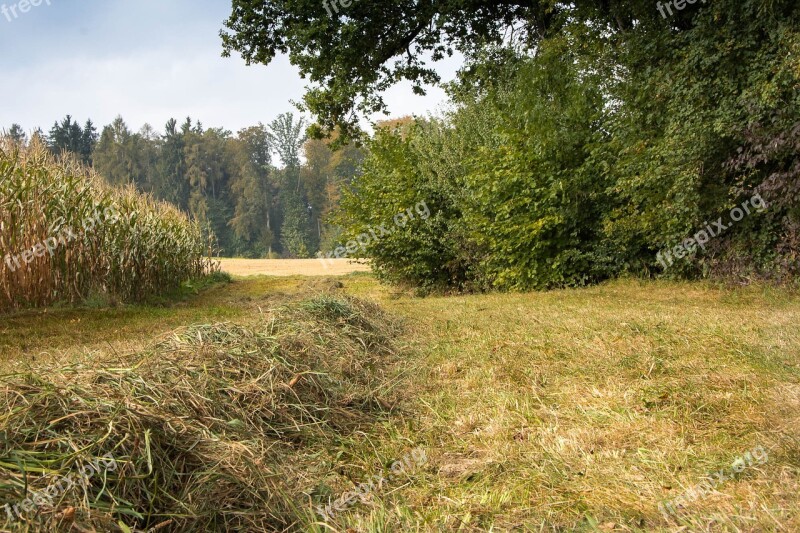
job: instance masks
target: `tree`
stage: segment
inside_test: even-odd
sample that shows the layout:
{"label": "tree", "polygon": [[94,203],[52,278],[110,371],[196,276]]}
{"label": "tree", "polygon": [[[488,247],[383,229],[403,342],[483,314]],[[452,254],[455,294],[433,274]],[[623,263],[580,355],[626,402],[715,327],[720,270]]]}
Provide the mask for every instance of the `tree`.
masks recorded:
{"label": "tree", "polygon": [[154,193],[158,198],[170,202],[188,213],[188,202],[189,194],[188,181],[186,177],[185,150],[185,134],[177,129],[177,123],[175,119],[170,119],[165,126],[165,132],[161,142],[161,148],[157,164],[157,180],[154,186]]}
{"label": "tree", "polygon": [[269,132],[269,139],[273,148],[278,154],[285,167],[294,170],[300,168],[300,154],[305,138],[304,136],[305,120],[301,118],[296,122],[293,113],[286,113],[278,116],[274,121],[270,123]]}
{"label": "tree", "polygon": [[[323,0],[319,2],[233,0],[232,13],[221,32],[224,56],[239,52],[247,63],[270,64],[278,54],[289,54],[290,60],[312,84],[304,98],[304,105],[317,119],[319,126],[313,130],[316,136],[330,134],[338,126],[346,138],[358,131],[358,115],[387,110],[381,93],[399,81],[409,79],[416,94],[424,94],[426,84],[436,84],[441,80],[436,71],[425,63],[426,54],[435,62],[460,51],[468,57],[474,57],[489,46],[518,42],[529,49],[546,36],[555,32],[568,17],[592,18],[598,25],[626,31],[645,21],[659,21],[658,11],[646,2],[610,2],[606,0],[579,0],[573,4],[546,0],[395,0],[358,0],[345,9],[337,0]],[[690,14],[674,16],[674,24],[685,24]]]}
{"label": "tree", "polygon": [[291,190],[283,191],[282,197],[284,206],[284,218],[281,230],[281,242],[284,253],[293,258],[309,258],[315,250],[312,241],[311,218],[308,208],[298,192]]}
{"label": "tree", "polygon": [[234,232],[235,237],[243,242],[243,248],[251,254],[260,256],[271,255],[275,238],[272,228],[272,222],[277,205],[276,200],[277,185],[272,181],[271,150],[268,131],[262,124],[257,126],[241,130],[232,145],[236,170],[231,186],[235,205],[234,216],[229,223]]}
{"label": "tree", "polygon": [[138,188],[142,191],[155,194],[159,186],[158,167],[158,163],[161,147],[161,138],[158,132],[149,124],[145,123],[139,131],[132,139],[137,160],[138,178]]}
{"label": "tree", "polygon": [[92,121],[89,118],[86,122],[81,135],[81,142],[80,153],[83,161],[87,164],[92,165],[92,155],[99,138],[95,127]]}
{"label": "tree", "polygon": [[220,128],[213,128],[204,131],[199,121],[194,128],[188,127],[190,123],[187,119],[184,154],[186,165],[186,177],[189,182],[189,203],[188,208],[191,215],[213,231],[223,252],[232,250],[232,240],[228,223],[233,216],[230,195],[230,180],[232,173],[231,155],[228,146],[231,139],[231,132]]}
{"label": "tree", "polygon": [[21,144],[25,144],[27,140],[27,136],[24,131],[20,125],[15,123],[10,128],[7,133],[8,137],[12,139],[16,143]]}
{"label": "tree", "polygon": [[[679,250],[665,275],[682,278],[718,274],[738,281],[761,278],[786,280],[800,272],[800,162],[800,73],[795,52],[800,49],[800,5],[790,0],[723,0],[705,5],[697,3],[668,21],[644,20],[632,27],[601,25],[580,8],[553,33],[539,40],[536,50],[487,50],[484,59],[469,66],[475,77],[463,76],[449,88],[456,109],[443,120],[380,131],[368,144],[369,151],[362,174],[346,194],[338,220],[345,230],[344,240],[353,239],[421,197],[430,203],[433,222],[408,232],[398,231],[371,243],[367,251],[379,273],[392,280],[437,287],[531,289],[590,283],[625,273],[646,276],[663,273],[667,266],[658,260],[660,253]],[[764,198],[741,220],[733,213],[757,192]]]}
{"label": "tree", "polygon": [[72,131],[72,119],[71,115],[67,115],[60,123],[56,121],[50,131],[48,137],[48,144],[52,152],[57,154],[66,151],[70,151],[70,147],[74,144],[74,140],[70,138]]}
{"label": "tree", "polygon": [[301,172],[302,187],[311,209],[311,229],[320,249],[326,251],[334,247],[341,230],[338,226],[328,224],[329,218],[339,205],[342,189],[350,184],[355,177],[359,175],[365,151],[351,142],[334,151],[331,146],[336,144],[338,134],[336,131],[330,140],[309,139],[304,146],[305,163]]}
{"label": "tree", "polygon": [[118,116],[110,125],[104,127],[94,153],[94,166],[103,177],[113,185],[133,184],[143,190],[149,190],[149,168],[147,158],[145,157],[146,143],[140,135],[132,133],[122,117]]}
{"label": "tree", "polygon": [[304,131],[305,123],[304,119],[295,120],[293,113],[284,113],[270,124],[269,131],[270,143],[279,156],[284,166],[280,172],[281,178],[280,183],[281,187],[280,200],[282,219],[280,241],[285,252],[294,257],[308,257],[314,250],[308,200],[301,189],[301,167],[300,152],[305,141]]}
{"label": "tree", "polygon": [[97,137],[96,130],[91,120],[87,120],[85,127],[82,129],[78,122],[73,120],[71,115],[67,115],[61,122],[55,122],[49,133],[48,140],[48,145],[53,153],[59,154],[63,152],[70,152],[76,155],[82,161],[87,164],[91,164],[92,153],[97,142]]}
{"label": "tree", "polygon": [[[32,142],[40,142],[56,153],[71,152],[91,166],[112,186],[130,186],[173,204],[198,220],[214,235],[220,253],[262,257],[277,253],[306,258],[318,249],[322,217],[338,197],[338,184],[349,180],[356,173],[360,152],[352,146],[335,153],[323,142],[316,144],[311,168],[302,161],[306,121],[289,113],[278,116],[268,127],[263,124],[240,130],[237,135],[220,128],[206,129],[200,121],[187,117],[182,124],[173,119],[166,122],[163,135],[147,123],[137,132],[132,131],[120,115],[102,129],[99,137],[92,121],[88,120],[82,129],[71,115],[54,123],[47,139],[38,128],[32,135]],[[14,124],[9,135],[18,140],[25,140],[21,126]],[[272,162],[274,157],[280,157],[282,168],[276,168]]]}

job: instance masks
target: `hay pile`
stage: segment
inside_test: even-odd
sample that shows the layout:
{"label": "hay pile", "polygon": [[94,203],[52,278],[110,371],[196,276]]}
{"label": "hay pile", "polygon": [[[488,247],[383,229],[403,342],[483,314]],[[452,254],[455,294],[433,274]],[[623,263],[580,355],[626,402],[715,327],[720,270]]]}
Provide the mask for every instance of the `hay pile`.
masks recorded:
{"label": "hay pile", "polygon": [[[223,324],[194,326],[179,331],[132,358],[132,365],[71,366],[0,378],[0,504],[16,505],[40,490],[52,498],[19,517],[12,508],[0,509],[0,525],[36,529],[72,526],[85,531],[145,531],[153,527],[173,531],[269,531],[290,529],[300,522],[313,521],[312,504],[302,490],[313,484],[327,442],[375,422],[392,400],[393,391],[384,389],[382,367],[393,352],[391,340],[398,328],[379,309],[356,300],[324,296],[270,313],[247,325]],[[61,479],[93,463],[101,465],[83,486],[80,482],[62,492],[51,488]],[[109,458],[113,458],[115,468],[104,468]]]}

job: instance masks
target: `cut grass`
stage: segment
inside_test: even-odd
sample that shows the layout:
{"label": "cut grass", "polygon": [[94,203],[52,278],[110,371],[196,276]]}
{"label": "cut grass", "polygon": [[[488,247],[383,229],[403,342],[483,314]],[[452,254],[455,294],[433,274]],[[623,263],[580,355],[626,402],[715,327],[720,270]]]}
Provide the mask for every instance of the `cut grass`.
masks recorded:
{"label": "cut grass", "polygon": [[321,297],[300,305],[282,306],[242,325],[227,323],[184,327],[133,357],[124,367],[109,361],[3,376],[0,460],[0,501],[16,504],[49,488],[101,457],[112,457],[119,466],[111,471],[102,469],[84,486],[77,485],[55,492],[52,504],[22,505],[10,513],[23,512],[10,524],[32,530],[56,528],[146,531],[161,525],[180,531],[267,531],[297,528],[299,521],[314,523],[309,496],[303,497],[309,478],[319,477],[318,459],[332,439],[361,430],[380,418],[393,393],[381,371],[393,352],[390,342],[396,326],[374,307],[346,298]]}
{"label": "cut grass", "polygon": [[113,307],[58,307],[40,310],[28,310],[0,316],[0,372],[8,373],[24,369],[27,365],[45,363],[63,364],[107,357],[122,357],[150,343],[153,338],[186,324],[217,322],[236,319],[258,311],[258,307],[267,308],[285,300],[287,294],[297,292],[298,280],[261,278],[245,284],[218,283],[186,291],[167,300],[148,305],[120,305]]}
{"label": "cut grass", "polygon": [[[287,493],[295,504],[293,530],[320,528],[311,516],[313,506],[331,501],[386,469],[415,446],[424,447],[429,463],[406,472],[348,509],[337,513],[325,528],[340,531],[540,530],[549,531],[800,531],[800,483],[800,300],[795,293],[763,288],[729,289],[702,284],[620,281],[589,289],[530,294],[414,298],[379,285],[367,274],[340,277],[344,290],[329,280],[253,278],[201,295],[184,308],[159,309],[164,315],[141,315],[130,339],[181,321],[192,321],[209,306],[219,306],[242,318],[282,299],[312,300],[296,309],[311,323],[336,324],[340,331],[358,330],[364,315],[352,316],[337,297],[314,298],[318,293],[344,292],[377,302],[406,323],[397,361],[380,370],[380,383],[372,382],[379,415],[354,431],[335,432],[306,445],[309,461],[297,465],[298,480],[286,478]],[[712,493],[685,506],[676,518],[664,519],[657,504],[674,498],[758,446],[766,448],[769,459],[718,485]],[[98,340],[117,324],[81,321],[74,328]],[[46,332],[62,319],[44,316],[40,324]],[[7,325],[6,338],[27,325]],[[358,372],[372,372],[369,364]]]}
{"label": "cut grass", "polygon": [[[381,451],[370,452],[353,444],[346,453],[359,455],[356,480],[375,469],[375,456],[398,456],[397,441],[425,442],[432,462],[404,488],[340,517],[337,526],[361,531],[418,530],[678,531],[795,531],[800,529],[800,504],[797,499],[800,437],[800,302],[794,293],[755,288],[731,290],[700,284],[617,282],[593,288],[540,294],[415,298],[394,294],[360,276],[347,285],[351,293],[377,296],[387,308],[405,318],[416,357],[407,364],[408,395],[418,418],[392,428],[369,443]],[[686,505],[677,518],[664,519],[657,504],[675,497],[758,446],[768,449],[769,460],[716,487],[715,493]]]}

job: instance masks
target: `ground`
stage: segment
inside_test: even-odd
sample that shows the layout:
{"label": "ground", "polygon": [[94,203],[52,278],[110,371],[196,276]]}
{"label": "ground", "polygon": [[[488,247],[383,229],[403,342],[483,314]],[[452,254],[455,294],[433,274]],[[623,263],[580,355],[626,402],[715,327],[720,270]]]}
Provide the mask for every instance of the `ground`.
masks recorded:
{"label": "ground", "polygon": [[[402,478],[372,491],[366,499],[335,515],[325,529],[345,531],[442,530],[483,531],[800,531],[800,328],[800,296],[772,288],[726,288],[706,284],[618,281],[587,289],[543,293],[418,297],[378,284],[370,274],[358,273],[337,277],[240,277],[171,305],[21,313],[7,318],[0,327],[0,345],[6,370],[24,368],[33,361],[67,363],[88,358],[125,355],[185,324],[238,321],[290,300],[331,293],[374,301],[403,323],[398,362],[394,362],[384,385],[402,399],[374,428],[338,442],[325,484],[344,490],[383,472],[390,460],[423,449],[428,461],[410,466]],[[673,501],[676,515],[663,515],[658,504]]]}

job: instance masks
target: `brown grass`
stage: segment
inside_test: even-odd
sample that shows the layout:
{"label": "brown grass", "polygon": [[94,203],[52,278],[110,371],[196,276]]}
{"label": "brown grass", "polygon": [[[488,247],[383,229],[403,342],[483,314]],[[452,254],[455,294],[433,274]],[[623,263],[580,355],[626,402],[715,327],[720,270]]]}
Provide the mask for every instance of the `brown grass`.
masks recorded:
{"label": "brown grass", "polygon": [[0,391],[0,501],[16,505],[35,493],[40,493],[101,457],[110,456],[120,467],[95,473],[86,486],[77,485],[56,493],[52,502],[41,504],[7,524],[32,530],[59,528],[81,531],[146,531],[163,523],[179,531],[279,531],[316,521],[303,491],[320,470],[319,456],[339,437],[365,428],[379,417],[392,393],[380,372],[392,352],[390,340],[396,326],[373,306],[344,298],[319,296],[303,303],[271,310],[243,325],[228,323],[185,327],[129,358],[127,364],[105,361],[3,376]]}

